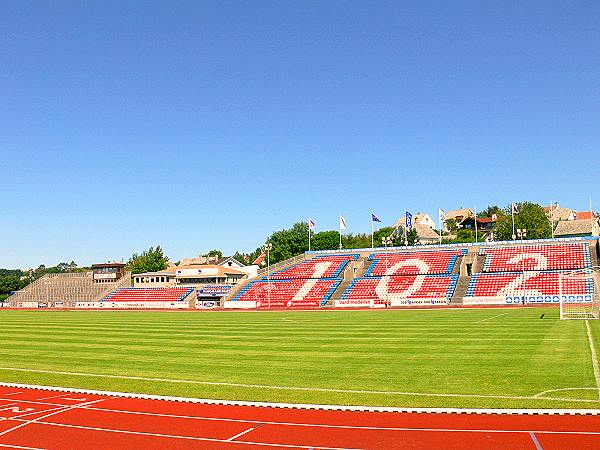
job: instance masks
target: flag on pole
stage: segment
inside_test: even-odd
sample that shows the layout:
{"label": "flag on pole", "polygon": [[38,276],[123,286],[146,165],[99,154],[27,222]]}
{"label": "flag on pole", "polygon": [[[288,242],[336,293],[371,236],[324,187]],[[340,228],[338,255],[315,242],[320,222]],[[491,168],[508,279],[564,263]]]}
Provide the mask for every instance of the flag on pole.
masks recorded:
{"label": "flag on pole", "polygon": [[345,217],[340,215],[339,222],[340,231],[341,230],[346,230],[347,228],[346,219]]}
{"label": "flag on pole", "polygon": [[438,208],[438,212],[439,220],[440,223],[444,223],[446,220],[446,213],[440,208]]}
{"label": "flag on pole", "polygon": [[412,224],[412,219],[413,217],[411,213],[407,211],[405,212],[406,216],[405,220],[406,228],[408,229],[412,229],[413,225]]}
{"label": "flag on pole", "polygon": [[316,224],[314,220],[309,218],[308,221],[308,226],[309,230],[314,230],[316,226]]}
{"label": "flag on pole", "polygon": [[518,212],[518,207],[516,203],[512,203],[512,212],[513,214],[517,214]]}
{"label": "flag on pole", "polygon": [[381,222],[381,220],[376,216],[372,213],[371,214],[371,221],[374,222]]}

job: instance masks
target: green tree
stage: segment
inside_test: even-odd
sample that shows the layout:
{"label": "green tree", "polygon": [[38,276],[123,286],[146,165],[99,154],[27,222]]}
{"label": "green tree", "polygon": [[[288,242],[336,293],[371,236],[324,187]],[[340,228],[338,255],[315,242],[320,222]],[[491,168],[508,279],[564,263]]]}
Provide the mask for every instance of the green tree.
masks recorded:
{"label": "green tree", "polygon": [[223,255],[222,251],[215,249],[212,250],[207,253],[208,258],[209,257],[213,257],[222,258],[223,256]]}
{"label": "green tree", "polygon": [[311,239],[311,250],[317,250],[315,251],[326,250],[334,250],[339,248],[339,232],[331,230],[332,231],[322,231],[313,235]]}
{"label": "green tree", "polygon": [[485,210],[481,211],[476,216],[480,218],[485,217],[490,217],[494,214],[496,214],[497,218],[499,219],[506,216],[506,212],[503,209],[496,205],[489,205]]}
{"label": "green tree", "polygon": [[298,222],[293,225],[292,228],[275,232],[266,240],[271,243],[273,248],[270,254],[270,259],[272,264],[298,255],[308,250],[308,224],[305,222]]}
{"label": "green tree", "polygon": [[157,248],[151,247],[140,255],[137,254],[133,254],[127,263],[126,268],[134,274],[149,272],[154,272],[163,270],[167,268],[168,259],[164,254],[162,249],[159,245],[155,247]]}
{"label": "green tree", "polygon": [[[515,229],[527,229],[527,234],[526,239],[538,239],[551,238],[552,235],[551,224],[541,205],[529,202],[524,202],[517,205],[518,212],[515,215]],[[512,240],[513,229],[512,224],[511,208],[509,205],[504,212],[504,216],[498,220],[496,228],[496,233],[498,240]]]}

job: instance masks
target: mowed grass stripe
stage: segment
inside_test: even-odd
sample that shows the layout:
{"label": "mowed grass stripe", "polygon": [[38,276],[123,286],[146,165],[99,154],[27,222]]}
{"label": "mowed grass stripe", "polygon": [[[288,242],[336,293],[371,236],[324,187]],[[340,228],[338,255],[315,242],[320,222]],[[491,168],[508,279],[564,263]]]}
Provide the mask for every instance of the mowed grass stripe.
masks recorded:
{"label": "mowed grass stripe", "polygon": [[[593,372],[588,348],[582,347],[582,328],[573,321],[559,322],[557,311],[544,308],[547,318],[539,320],[539,311],[528,309],[510,309],[507,314],[477,324],[473,322],[499,315],[497,308],[492,310],[336,312],[227,313],[83,312],[0,312],[4,339],[14,344],[0,348],[0,358],[14,367],[176,379],[193,379],[248,384],[248,380],[259,384],[322,388],[338,388],[431,393],[532,396],[545,390],[592,386]],[[486,399],[388,398],[383,395],[341,395],[321,392],[275,393],[253,388],[209,388],[198,386],[183,388],[167,382],[133,382],[112,380],[109,384],[116,391],[114,384],[136,392],[266,401],[287,401],[408,406],[455,406],[465,402],[473,406],[501,407]],[[0,380],[22,382],[24,378],[43,385],[54,379],[66,386],[100,388],[107,380],[0,371]],[[527,402],[536,407],[557,407],[556,400],[502,400],[505,407],[526,407]],[[567,394],[584,399],[589,395],[583,391]]]}

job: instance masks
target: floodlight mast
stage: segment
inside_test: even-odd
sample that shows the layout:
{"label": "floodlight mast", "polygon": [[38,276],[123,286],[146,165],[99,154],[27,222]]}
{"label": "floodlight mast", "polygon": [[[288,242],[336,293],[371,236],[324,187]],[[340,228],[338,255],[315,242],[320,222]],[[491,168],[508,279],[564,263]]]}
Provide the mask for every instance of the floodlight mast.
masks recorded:
{"label": "floodlight mast", "polygon": [[391,246],[393,242],[391,235],[386,237],[382,237],[382,244],[385,249],[385,261],[386,259],[384,276],[388,277],[387,278],[386,289],[386,296],[385,301],[386,307],[389,306],[389,294],[390,284],[389,286],[390,279],[390,275],[388,274],[389,268],[388,250],[388,246]]}

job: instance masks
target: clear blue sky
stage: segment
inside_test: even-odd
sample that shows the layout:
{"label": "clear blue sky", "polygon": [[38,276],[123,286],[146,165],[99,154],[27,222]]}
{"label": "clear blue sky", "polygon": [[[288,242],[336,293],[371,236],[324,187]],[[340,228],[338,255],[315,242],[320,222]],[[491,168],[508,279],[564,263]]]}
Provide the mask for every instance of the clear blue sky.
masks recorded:
{"label": "clear blue sky", "polygon": [[600,206],[598,179],[600,167],[600,2],[500,1],[419,2],[343,1],[100,2],[3,2],[0,17],[0,267],[27,267],[73,260],[81,264],[128,257],[158,243],[173,260],[218,248],[226,252],[255,249],[272,232],[311,216],[320,230],[336,228],[339,213],[346,215],[350,232],[370,232],[369,214],[371,210],[389,225],[407,209],[435,214],[438,208],[509,203],[526,199],[546,204],[551,200],[585,211],[590,194]]}

